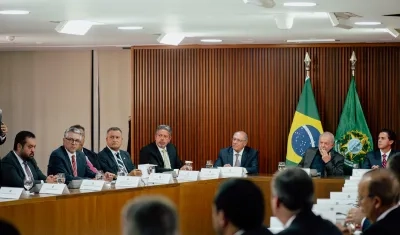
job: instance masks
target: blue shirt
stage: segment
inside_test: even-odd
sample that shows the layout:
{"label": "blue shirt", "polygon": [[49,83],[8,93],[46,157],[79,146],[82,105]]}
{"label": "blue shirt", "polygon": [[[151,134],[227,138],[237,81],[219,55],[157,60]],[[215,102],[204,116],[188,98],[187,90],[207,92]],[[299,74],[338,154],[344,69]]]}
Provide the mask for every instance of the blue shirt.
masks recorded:
{"label": "blue shirt", "polygon": [[320,172],[321,177],[324,177],[325,169],[325,163],[322,159],[322,157],[320,153],[318,151],[314,158],[310,167],[310,169],[316,169],[319,174]]}

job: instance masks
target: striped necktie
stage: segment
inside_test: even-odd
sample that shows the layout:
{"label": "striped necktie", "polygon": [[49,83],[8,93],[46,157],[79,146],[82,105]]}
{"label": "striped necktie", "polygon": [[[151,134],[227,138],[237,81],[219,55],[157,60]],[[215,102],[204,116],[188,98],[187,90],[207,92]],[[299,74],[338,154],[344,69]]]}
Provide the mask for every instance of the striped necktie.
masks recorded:
{"label": "striped necktie", "polygon": [[241,155],[237,153],[234,155],[236,156],[236,160],[234,166],[235,167],[240,167],[241,164],[240,163],[239,156]]}
{"label": "striped necktie", "polygon": [[23,162],[26,173],[29,178],[33,181],[35,180],[33,176],[27,163],[27,161],[25,161]]}
{"label": "striped necktie", "polygon": [[118,151],[115,155],[116,155],[118,168],[124,170],[126,173],[127,171],[124,164],[122,159]]}
{"label": "striped necktie", "polygon": [[77,169],[77,167],[75,155],[73,155],[71,156],[72,162],[73,176],[76,177],[78,176]]}

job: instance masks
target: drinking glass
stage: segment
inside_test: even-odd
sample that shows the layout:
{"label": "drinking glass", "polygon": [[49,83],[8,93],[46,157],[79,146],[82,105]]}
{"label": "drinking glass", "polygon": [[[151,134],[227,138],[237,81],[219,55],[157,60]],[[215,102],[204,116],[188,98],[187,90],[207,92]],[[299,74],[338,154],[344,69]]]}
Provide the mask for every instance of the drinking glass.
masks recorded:
{"label": "drinking glass", "polygon": [[206,164],[206,168],[213,168],[213,161],[211,160],[207,160]]}
{"label": "drinking glass", "polygon": [[29,194],[30,192],[30,190],[33,186],[33,180],[28,176],[27,175],[24,179],[24,187],[27,193]]}
{"label": "drinking glass", "polygon": [[278,165],[278,171],[282,171],[285,170],[286,165],[285,162],[279,162]]}
{"label": "drinking glass", "polygon": [[192,171],[193,169],[193,165],[192,167],[193,162],[191,161],[185,161],[186,170],[188,171]]}
{"label": "drinking glass", "polygon": [[63,173],[59,173],[56,175],[57,179],[57,183],[60,184],[64,184],[65,182],[65,174]]}

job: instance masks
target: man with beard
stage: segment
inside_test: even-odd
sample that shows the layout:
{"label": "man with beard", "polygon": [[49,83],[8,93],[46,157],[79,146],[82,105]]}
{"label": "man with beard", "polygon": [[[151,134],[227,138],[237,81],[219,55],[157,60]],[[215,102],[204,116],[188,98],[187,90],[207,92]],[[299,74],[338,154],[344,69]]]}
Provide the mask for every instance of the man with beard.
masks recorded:
{"label": "man with beard", "polygon": [[17,134],[15,138],[13,151],[10,151],[2,160],[2,186],[15,187],[24,187],[24,179],[28,177],[32,179],[35,184],[39,184],[43,182],[50,183],[55,183],[56,179],[53,175],[45,176],[38,167],[34,157],[36,145],[35,135],[28,131],[22,131]]}

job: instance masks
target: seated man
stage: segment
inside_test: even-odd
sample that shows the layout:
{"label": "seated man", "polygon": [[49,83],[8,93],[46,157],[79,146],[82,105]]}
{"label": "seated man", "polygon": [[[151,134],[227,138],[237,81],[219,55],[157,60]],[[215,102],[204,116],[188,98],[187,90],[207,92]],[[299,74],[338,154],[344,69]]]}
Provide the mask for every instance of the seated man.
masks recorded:
{"label": "seated man", "polygon": [[112,127],[107,130],[107,135],[106,139],[107,145],[103,150],[98,153],[99,161],[102,169],[111,173],[116,174],[120,171],[124,172],[131,176],[141,176],[142,174],[141,170],[136,169],[132,161],[129,153],[120,149],[123,140],[122,136],[122,132],[120,128],[116,127]]}
{"label": "seated man", "polygon": [[312,179],[308,176],[306,172],[299,168],[288,168],[274,176],[271,183],[271,198],[272,212],[281,222],[284,226],[285,229],[278,234],[284,235],[341,235],[340,231],[333,223],[318,216],[313,213],[312,209],[314,202],[314,185]]}
{"label": "seated man", "polygon": [[179,157],[176,149],[174,145],[170,143],[172,135],[172,129],[167,125],[159,125],[156,130],[155,135],[155,141],[145,146],[140,150],[139,161],[140,164],[152,164],[157,165],[155,168],[156,172],[160,172],[173,171],[171,170],[176,169],[187,170],[186,166],[183,166],[182,162]]}
{"label": "seated man", "polygon": [[169,200],[167,198],[154,196],[144,196],[133,200],[125,205],[122,214],[123,214],[122,223],[122,235],[174,235],[179,234],[178,217],[175,205]]}
{"label": "seated man", "polygon": [[232,235],[236,234],[247,235],[272,235],[272,233],[263,225],[265,213],[265,202],[264,197],[260,189],[251,181],[243,179],[230,179],[223,182],[220,186],[215,196],[212,208],[212,216],[214,229],[217,234]]}
{"label": "seated man", "polygon": [[82,134],[82,139],[78,148],[77,151],[81,151],[85,154],[88,166],[94,173],[97,173],[98,170],[101,170],[101,167],[98,159],[98,155],[92,151],[86,148],[84,148],[85,138],[85,129],[83,126],[79,125],[75,125],[71,127],[74,127],[80,130]]}
{"label": "seated man", "polygon": [[232,140],[232,146],[220,150],[218,157],[214,165],[216,167],[242,167],[246,168],[248,174],[253,174],[258,173],[258,151],[246,146],[248,141],[248,137],[246,133],[242,131],[237,131],[239,132],[234,133]]}
{"label": "seated man", "polygon": [[379,134],[378,139],[378,148],[380,148],[376,151],[369,152],[365,157],[364,161],[362,164],[362,168],[365,169],[369,169],[386,168],[387,163],[392,156],[392,155],[397,152],[391,147],[393,146],[395,141],[396,141],[396,134],[392,131],[388,129],[382,129]]}
{"label": "seated man", "polygon": [[0,145],[2,145],[6,140],[6,135],[8,131],[8,130],[7,126],[3,123],[0,123]]}
{"label": "seated man", "polygon": [[[65,179],[67,184],[73,180],[88,178],[93,179],[97,174],[91,171],[87,164],[86,158],[82,151],[77,151],[78,148],[82,139],[82,134],[80,130],[74,127],[70,127],[64,132],[63,145],[57,149],[52,152],[49,159],[48,168],[48,175],[52,174],[65,173]],[[108,172],[106,172],[105,175],[106,180],[112,180],[115,175]]]}
{"label": "seated man", "polygon": [[316,169],[318,173],[320,173],[321,177],[330,176],[343,176],[343,171],[344,157],[337,152],[333,150],[334,142],[334,137],[332,133],[328,132],[325,132],[319,136],[319,147],[311,147],[307,149],[303,157],[298,166],[302,168],[307,168]]}
{"label": "seated man", "polygon": [[55,183],[56,179],[53,175],[45,176],[38,167],[34,157],[36,145],[35,135],[28,131],[21,131],[16,135],[14,143],[14,150],[9,152],[2,160],[2,168],[1,172],[2,186],[15,187],[24,188],[24,179],[28,177],[31,178],[34,184],[40,184],[44,182],[49,183]]}

